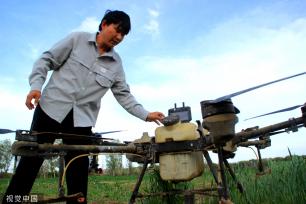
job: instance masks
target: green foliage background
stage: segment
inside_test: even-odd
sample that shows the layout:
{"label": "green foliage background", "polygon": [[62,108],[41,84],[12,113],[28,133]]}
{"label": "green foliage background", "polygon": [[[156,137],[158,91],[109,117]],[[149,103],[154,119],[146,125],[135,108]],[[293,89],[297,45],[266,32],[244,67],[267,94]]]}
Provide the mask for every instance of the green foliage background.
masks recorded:
{"label": "green foliage background", "polygon": [[[229,184],[231,200],[236,204],[252,203],[257,204],[273,203],[292,204],[306,204],[306,158],[298,156],[293,156],[292,158],[267,160],[265,162],[265,167],[268,173],[261,176],[256,175],[256,162],[254,161],[236,163],[232,165],[237,177],[244,187],[246,193],[242,195],[237,190],[236,185],[227,174]],[[102,175],[91,175],[89,178],[89,203],[94,204],[115,204],[128,203],[133,188],[137,180],[137,174],[133,175],[114,176]],[[162,184],[158,179],[158,174],[153,170],[148,170],[140,187],[140,193],[146,193],[176,189],[200,189],[215,186],[213,179],[207,167],[202,176],[194,179],[191,182],[174,184],[167,182]],[[39,177],[36,181],[33,188],[32,193],[55,197],[57,194],[57,178],[45,178]],[[137,203],[169,203],[169,199],[165,198],[158,197],[149,199],[137,199]],[[196,195],[196,203],[218,203],[218,197],[206,197]],[[0,194],[4,192],[9,181],[9,177],[0,178]],[[183,197],[178,196],[173,200],[176,203],[184,203]]]}

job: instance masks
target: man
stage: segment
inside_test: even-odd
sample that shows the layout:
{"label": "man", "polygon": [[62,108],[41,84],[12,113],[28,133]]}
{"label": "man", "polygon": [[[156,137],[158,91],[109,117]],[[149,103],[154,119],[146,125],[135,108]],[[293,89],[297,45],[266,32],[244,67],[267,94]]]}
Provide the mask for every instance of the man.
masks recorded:
{"label": "man", "polygon": [[[117,100],[129,113],[145,121],[153,121],[159,124],[164,116],[162,112],[149,112],[142,107],[135,99],[131,93],[125,79],[125,75],[119,55],[114,51],[114,47],[119,44],[130,31],[130,19],[128,15],[121,11],[107,11],[99,26],[99,32],[92,34],[84,32],[79,32],[73,33],[53,46],[51,49],[43,53],[41,57],[35,63],[29,78],[31,89],[26,99],[26,106],[31,110],[36,106],[31,127],[31,131],[42,132],[55,132],[68,133],[82,135],[92,135],[91,128],[95,125],[100,107],[100,100],[110,88]],[[24,196],[29,194],[40,167],[44,158],[30,157],[22,157],[3,199],[3,203],[9,203],[7,197],[13,195]],[[88,174],[88,157],[82,157],[72,162],[67,171],[66,176],[68,195],[81,192],[85,195],[83,200],[66,202],[69,203],[86,203]],[[90,141],[86,139],[63,139],[63,144],[90,144]],[[47,134],[40,134],[38,137],[38,143],[54,143],[54,138]],[[73,158],[79,155],[79,152],[69,152],[65,157],[66,164]],[[53,71],[48,83],[41,94],[41,92],[49,70]]]}

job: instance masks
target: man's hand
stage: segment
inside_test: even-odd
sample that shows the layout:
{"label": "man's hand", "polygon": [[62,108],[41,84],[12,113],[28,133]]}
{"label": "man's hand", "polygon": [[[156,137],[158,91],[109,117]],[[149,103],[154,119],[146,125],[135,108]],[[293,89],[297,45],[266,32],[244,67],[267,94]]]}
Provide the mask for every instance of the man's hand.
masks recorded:
{"label": "man's hand", "polygon": [[147,117],[146,120],[147,121],[152,122],[153,120],[156,124],[160,125],[161,123],[160,121],[165,117],[163,113],[159,112],[150,112]]}
{"label": "man's hand", "polygon": [[[28,108],[30,110],[32,110],[38,103],[41,96],[41,92],[37,90],[32,90],[32,92],[31,90],[27,96],[25,104]],[[34,103],[32,103],[32,102],[34,98]]]}

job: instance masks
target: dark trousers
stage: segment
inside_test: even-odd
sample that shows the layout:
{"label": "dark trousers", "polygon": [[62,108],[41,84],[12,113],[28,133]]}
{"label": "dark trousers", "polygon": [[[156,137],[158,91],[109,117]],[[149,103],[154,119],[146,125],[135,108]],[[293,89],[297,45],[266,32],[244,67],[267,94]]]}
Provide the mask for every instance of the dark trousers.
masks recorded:
{"label": "dark trousers", "polygon": [[[45,158],[39,157],[21,157],[21,158],[14,174],[11,179],[10,183],[3,198],[2,204],[11,203],[7,199],[8,196],[20,196],[22,198],[30,193],[36,177]],[[92,135],[91,127],[74,127],[73,122],[73,110],[68,114],[62,123],[59,123],[48,116],[38,105],[35,110],[31,127],[31,131],[44,132],[57,132],[74,134],[85,135]],[[89,161],[88,157],[81,157],[71,162],[66,173],[66,179],[68,195],[82,192],[86,199],[87,194],[88,172]],[[56,140],[49,134],[42,134],[37,136],[38,143],[52,143]],[[70,139],[63,139],[63,144],[90,144],[90,140]],[[68,152],[64,159],[66,164],[73,158],[81,154],[78,152]],[[78,202],[70,201],[66,204],[73,204]]]}

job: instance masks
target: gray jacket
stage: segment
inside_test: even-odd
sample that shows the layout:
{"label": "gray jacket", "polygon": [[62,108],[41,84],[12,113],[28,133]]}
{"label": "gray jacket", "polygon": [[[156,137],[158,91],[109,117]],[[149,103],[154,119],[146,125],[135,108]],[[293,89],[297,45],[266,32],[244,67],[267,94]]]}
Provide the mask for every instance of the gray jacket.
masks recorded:
{"label": "gray jacket", "polygon": [[43,90],[41,98],[39,103],[43,110],[52,118],[61,123],[71,109],[73,109],[75,127],[86,127],[95,125],[100,107],[100,103],[101,99],[110,88],[116,99],[123,108],[133,115],[143,120],[145,120],[149,112],[142,107],[135,99],[131,93],[128,85],[125,79],[125,75],[120,57],[113,49],[103,55],[99,55],[96,45],[96,33],[74,32],[56,44],[49,50],[43,53],[41,57],[35,62],[32,72],[29,77],[29,82],[32,90],[42,90],[43,85],[46,80],[48,71],[53,70],[51,77]]}

